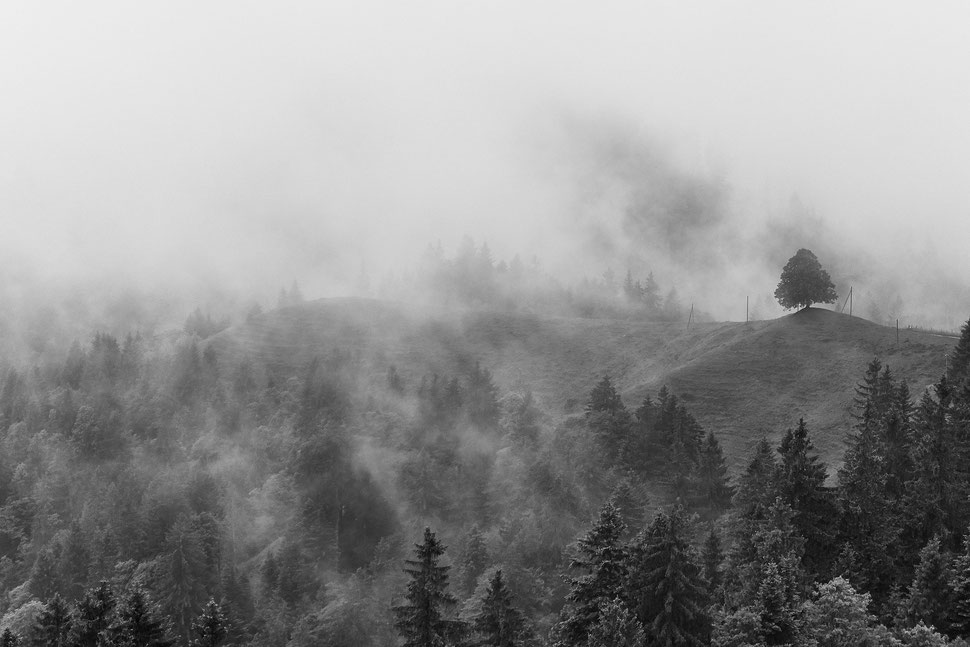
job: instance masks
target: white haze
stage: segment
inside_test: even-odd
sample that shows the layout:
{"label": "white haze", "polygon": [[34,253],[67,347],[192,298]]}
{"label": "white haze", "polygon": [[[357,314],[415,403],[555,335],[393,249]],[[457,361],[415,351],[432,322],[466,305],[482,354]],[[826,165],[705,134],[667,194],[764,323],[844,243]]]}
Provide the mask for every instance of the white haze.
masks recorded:
{"label": "white haze", "polygon": [[[570,279],[604,270],[653,272],[720,319],[743,318],[743,295],[769,295],[784,260],[800,246],[813,246],[840,286],[864,284],[863,294],[906,295],[912,319],[953,327],[970,313],[964,289],[940,308],[912,301],[942,283],[965,284],[970,207],[970,42],[965,33],[970,11],[965,3],[775,2],[498,3],[494,2],[234,2],[5,3],[0,10],[0,276],[8,299],[18,281],[64,287],[186,291],[201,299],[222,290],[269,305],[279,287],[297,279],[308,298],[345,293],[363,265],[375,276],[388,269],[406,269],[430,241],[453,250],[465,234],[488,242],[496,257],[539,255],[547,269]],[[725,188],[716,218],[688,231],[695,247],[672,249],[666,240],[630,240],[624,218],[637,198],[639,173],[658,166]],[[823,224],[791,222],[793,193]],[[804,237],[771,238],[769,222],[779,231],[803,230]],[[619,162],[613,152],[615,141],[630,150]]]}

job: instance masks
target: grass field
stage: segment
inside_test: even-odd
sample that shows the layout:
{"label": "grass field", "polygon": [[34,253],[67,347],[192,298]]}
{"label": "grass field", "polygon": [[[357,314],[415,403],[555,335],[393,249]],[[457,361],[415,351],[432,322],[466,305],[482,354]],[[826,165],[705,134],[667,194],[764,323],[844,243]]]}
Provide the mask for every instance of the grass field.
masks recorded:
{"label": "grass field", "polygon": [[212,339],[222,358],[247,357],[271,369],[294,370],[306,365],[314,356],[326,356],[335,349],[351,353],[376,382],[393,363],[412,389],[424,374],[455,375],[477,360],[491,371],[501,391],[530,388],[542,408],[556,418],[582,402],[595,382],[606,372],[622,392],[628,407],[635,408],[645,395],[655,393],[664,383],[681,398],[701,423],[718,434],[732,467],[741,466],[762,434],[775,441],[802,416],[806,419],[818,450],[833,471],[839,463],[851,421],[853,390],[872,357],[878,357],[909,384],[916,397],[944,371],[944,357],[957,340],[916,330],[897,330],[815,307],[774,320],[743,323],[674,324],[628,320],[561,318],[519,313],[436,311],[419,310],[403,304],[361,299],[327,299],[269,312]]}

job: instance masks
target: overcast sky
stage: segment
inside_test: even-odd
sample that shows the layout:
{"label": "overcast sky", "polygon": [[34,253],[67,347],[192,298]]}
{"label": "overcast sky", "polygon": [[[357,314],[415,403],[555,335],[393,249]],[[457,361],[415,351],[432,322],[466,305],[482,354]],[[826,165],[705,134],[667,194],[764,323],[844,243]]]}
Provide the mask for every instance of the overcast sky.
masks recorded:
{"label": "overcast sky", "polygon": [[970,7],[964,2],[595,2],[235,2],[7,2],[0,9],[0,247],[6,260],[52,276],[114,272],[149,281],[160,276],[274,287],[294,277],[322,292],[326,281],[306,274],[329,267],[349,275],[365,260],[374,266],[397,251],[412,259],[432,239],[454,248],[464,233],[489,242],[498,255],[537,251],[555,267],[566,227],[561,214],[583,206],[569,180],[575,152],[568,141],[571,123],[619,123],[688,171],[726,179],[739,228],[798,194],[836,231],[889,255],[900,243],[953,262],[954,271],[970,271],[964,249],[970,237]]}

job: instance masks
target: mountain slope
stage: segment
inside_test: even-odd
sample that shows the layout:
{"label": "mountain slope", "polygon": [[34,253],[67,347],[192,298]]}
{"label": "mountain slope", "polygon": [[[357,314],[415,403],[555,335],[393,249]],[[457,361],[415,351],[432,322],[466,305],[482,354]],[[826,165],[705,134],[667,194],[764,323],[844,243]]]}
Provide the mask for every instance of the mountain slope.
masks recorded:
{"label": "mountain slope", "polygon": [[426,374],[457,375],[478,360],[491,371],[501,390],[530,388],[544,410],[556,417],[579,409],[593,384],[605,373],[609,373],[632,409],[664,384],[680,397],[703,425],[718,433],[730,462],[737,468],[762,434],[773,440],[804,416],[823,459],[834,467],[841,459],[845,434],[852,426],[851,411],[854,388],[872,357],[880,357],[897,375],[907,379],[915,396],[943,373],[945,353],[951,350],[956,340],[917,331],[901,330],[897,346],[895,330],[826,310],[810,309],[775,320],[745,323],[674,324],[628,320],[561,318],[519,313],[428,311],[401,304],[362,299],[327,299],[273,311],[226,331],[210,340],[224,362],[248,358],[268,371],[286,375],[303,368],[314,356],[325,356],[337,350],[351,354],[374,384],[378,384],[393,363],[412,390]]}

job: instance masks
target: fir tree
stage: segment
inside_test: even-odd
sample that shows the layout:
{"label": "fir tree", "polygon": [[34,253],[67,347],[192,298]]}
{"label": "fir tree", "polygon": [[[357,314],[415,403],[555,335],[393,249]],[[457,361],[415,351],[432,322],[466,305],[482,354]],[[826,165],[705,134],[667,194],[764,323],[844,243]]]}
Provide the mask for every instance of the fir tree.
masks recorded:
{"label": "fir tree", "polygon": [[67,603],[61,598],[59,594],[55,594],[46,604],[44,609],[37,619],[34,632],[41,644],[47,647],[67,647],[70,643],[72,620],[71,611]]}
{"label": "fir tree", "polygon": [[452,608],[458,600],[447,591],[449,566],[439,566],[438,562],[446,548],[440,543],[430,528],[425,528],[423,543],[415,545],[415,560],[406,560],[405,572],[412,578],[407,586],[406,603],[393,608],[396,629],[405,642],[403,647],[434,647],[459,638],[464,632],[464,624],[459,621],[446,619],[443,614],[443,609]]}
{"label": "fir tree", "polygon": [[687,520],[682,508],[676,508],[669,514],[659,512],[650,527],[638,537],[631,554],[627,588],[630,605],[640,622],[646,629],[650,644],[662,647],[693,647],[707,644],[710,621],[706,611],[707,598],[701,573],[688,539],[689,532]]}
{"label": "fir tree", "polygon": [[112,630],[116,637],[116,644],[120,647],[169,647],[175,643],[168,637],[167,630],[162,620],[157,617],[150,605],[146,595],[141,589],[136,587],[123,598],[117,610],[117,620]]}
{"label": "fir tree", "polygon": [[700,455],[694,478],[694,488],[698,502],[712,511],[716,514],[726,509],[730,506],[733,490],[729,484],[727,468],[724,456],[719,443],[713,432],[709,430],[700,449]]}
{"label": "fir tree", "polygon": [[194,525],[182,514],[166,535],[162,566],[162,590],[160,600],[165,610],[173,620],[175,632],[179,635],[187,635],[191,627],[191,623],[197,609],[202,606],[206,593],[203,578],[205,571],[205,555]]}
{"label": "fir tree", "polygon": [[620,599],[612,599],[604,602],[601,606],[598,620],[590,629],[586,642],[581,644],[587,647],[646,647],[646,639],[643,627],[634,615],[627,610]]}
{"label": "fir tree", "polygon": [[220,605],[210,598],[199,617],[193,621],[191,628],[192,636],[191,647],[219,647],[224,644],[231,630],[229,623]]}
{"label": "fir tree", "polygon": [[473,525],[469,530],[465,540],[465,544],[460,557],[457,571],[459,589],[468,594],[474,591],[478,578],[486,569],[489,563],[488,551],[483,534],[477,525]]}
{"label": "fir tree", "polygon": [[590,628],[598,620],[600,607],[606,601],[612,600],[622,588],[626,579],[626,551],[621,541],[625,528],[620,512],[612,502],[607,502],[600,511],[599,518],[591,530],[577,542],[577,551],[570,564],[571,568],[581,570],[584,574],[568,579],[570,590],[567,596],[567,603],[561,614],[562,621],[557,625],[558,644],[567,646],[584,644]]}
{"label": "fir tree", "polygon": [[920,552],[920,560],[905,605],[906,617],[912,626],[921,621],[945,633],[950,630],[950,616],[952,599],[950,561],[948,556],[941,548],[941,541],[934,536]]}
{"label": "fir tree", "polygon": [[523,644],[527,634],[525,620],[520,611],[513,606],[511,593],[504,582],[501,570],[496,570],[489,582],[482,605],[481,611],[472,620],[472,627],[480,638],[480,645],[491,647],[515,647]]}
{"label": "fir tree", "polygon": [[111,639],[111,630],[116,602],[114,594],[107,582],[102,581],[99,585],[86,591],[84,596],[77,604],[71,625],[69,644],[73,647],[101,647],[102,643]]}
{"label": "fir tree", "polygon": [[814,574],[825,574],[831,564],[834,535],[833,521],[838,517],[834,501],[823,489],[826,473],[825,465],[819,461],[812,445],[804,419],[800,419],[796,430],[789,429],[782,441],[778,451],[781,456],[779,471],[779,494],[794,512],[793,525],[806,541],[804,559],[806,570]]}
{"label": "fir tree", "polygon": [[947,367],[947,380],[959,390],[970,375],[970,318],[968,321],[962,326],[960,337],[956,346],[950,355]]}
{"label": "fir tree", "polygon": [[709,588],[712,592],[717,590],[721,585],[723,580],[721,571],[721,567],[724,557],[719,536],[713,526],[704,544],[702,556],[703,574]]}
{"label": "fir tree", "polygon": [[21,643],[20,638],[8,628],[5,628],[0,638],[0,647],[18,647]]}

